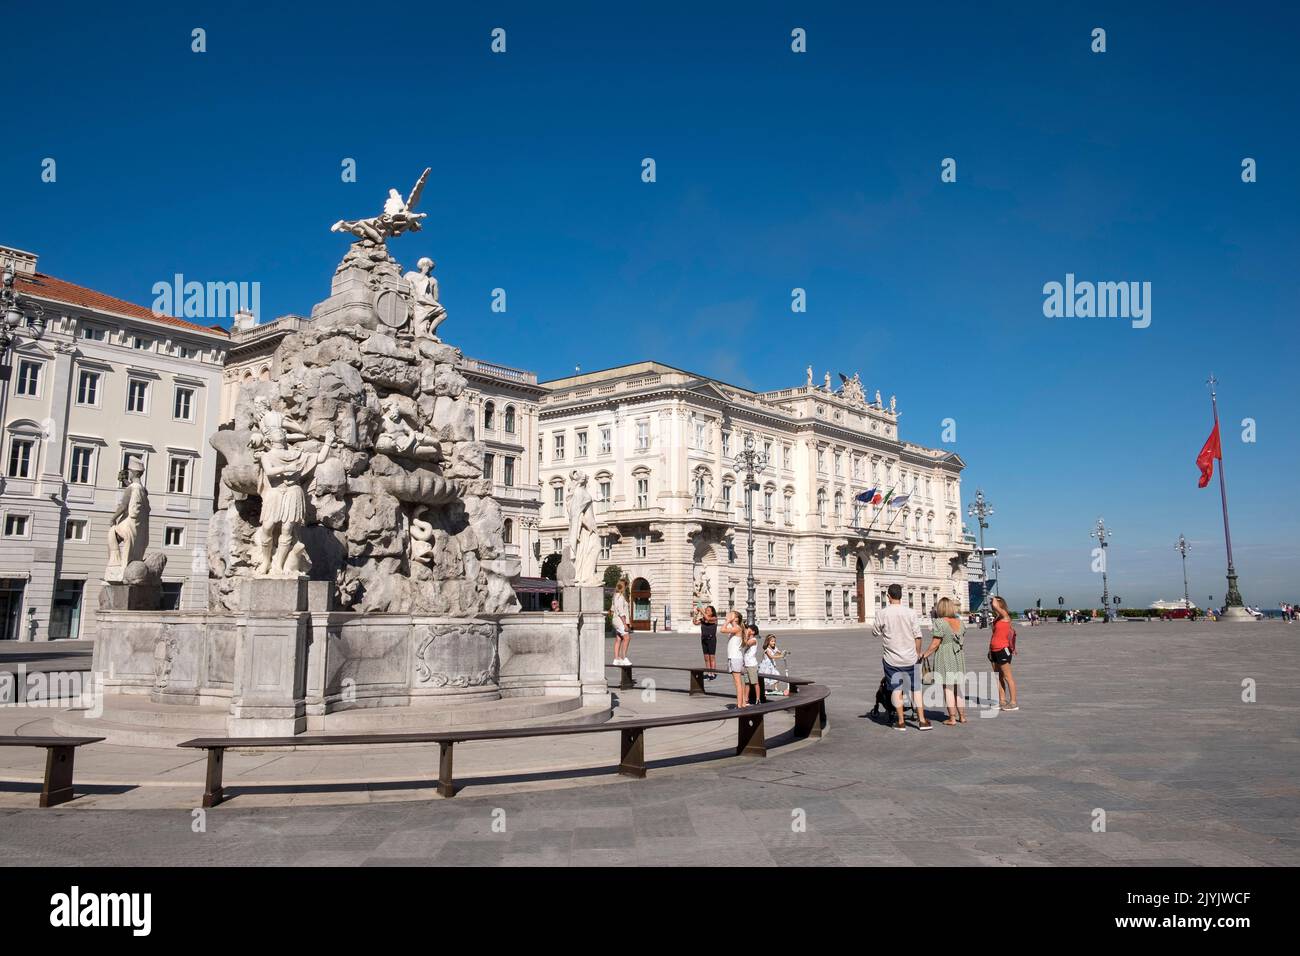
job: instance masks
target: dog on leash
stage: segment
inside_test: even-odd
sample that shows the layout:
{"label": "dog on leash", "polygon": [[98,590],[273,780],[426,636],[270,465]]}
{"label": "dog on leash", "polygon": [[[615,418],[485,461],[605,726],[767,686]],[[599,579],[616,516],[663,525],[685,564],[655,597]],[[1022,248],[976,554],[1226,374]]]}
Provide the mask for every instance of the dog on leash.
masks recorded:
{"label": "dog on leash", "polygon": [[[875,701],[870,713],[871,718],[876,718],[879,711],[883,709],[886,715],[893,719],[895,711],[892,701],[892,690],[890,686],[888,677],[882,677],[875,696]],[[911,710],[913,719],[918,719],[914,702],[911,694],[904,690],[902,694],[905,716],[907,711]]]}

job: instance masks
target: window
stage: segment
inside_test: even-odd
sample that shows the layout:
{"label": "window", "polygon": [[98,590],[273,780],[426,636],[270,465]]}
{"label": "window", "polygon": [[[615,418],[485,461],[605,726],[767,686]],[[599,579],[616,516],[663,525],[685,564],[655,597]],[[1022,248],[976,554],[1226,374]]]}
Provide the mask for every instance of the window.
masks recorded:
{"label": "window", "polygon": [[515,457],[505,457],[503,460],[503,482],[506,486],[513,487],[515,482],[514,481]]}
{"label": "window", "polygon": [[826,512],[827,496],[825,489],[819,489],[817,493],[817,515],[821,523],[824,525]]}
{"label": "window", "polygon": [[776,618],[777,593],[775,588],[769,588],[768,593],[768,610],[769,618]]}
{"label": "window", "polygon": [[793,510],[792,501],[793,497],[790,492],[786,492],[783,497],[783,517],[785,525],[791,525],[793,522]]}
{"label": "window", "polygon": [[508,405],[505,410],[504,417],[504,431],[508,434],[514,434],[516,430],[516,408],[512,405]]}
{"label": "window", "polygon": [[764,502],[763,507],[764,519],[770,523],[773,519],[773,504],[774,492],[770,489],[765,489],[764,496]]}
{"label": "window", "polygon": [[483,476],[491,481],[495,476],[495,455],[491,453],[485,453],[483,467]]}
{"label": "window", "polygon": [[576,458],[584,458],[587,456],[588,438],[587,430],[581,430],[576,433]]}
{"label": "window", "polygon": [[735,610],[735,587],[728,587],[728,610]]}
{"label": "window", "polygon": [[88,325],[82,325],[79,330],[80,338],[89,341],[106,341],[107,337],[107,333],[105,328]]}
{"label": "window", "polygon": [[196,360],[199,356],[199,349],[196,347],[182,344],[177,346],[177,352],[182,359],[191,360]]}
{"label": "window", "polygon": [[833,591],[828,587],[825,591],[825,615],[828,620],[832,618],[833,614]]}
{"label": "window", "polygon": [[558,462],[563,461],[565,457],[565,434],[562,432],[555,432],[553,438],[553,461]]}
{"label": "window", "polygon": [[730,452],[731,434],[728,430],[721,433],[721,447],[723,456],[729,456]]}
{"label": "window", "polygon": [[70,518],[65,522],[64,537],[65,541],[84,542],[88,540],[88,519],[76,519]]}
{"label": "window", "polygon": [[612,489],[611,480],[606,478],[598,482],[598,502],[608,503],[611,498]]}
{"label": "window", "polygon": [[94,451],[93,447],[82,445],[73,445],[71,452],[68,480],[73,484],[89,485],[93,483],[93,471]]}
{"label": "window", "polygon": [[162,582],[162,593],[160,607],[161,610],[180,610],[181,595],[183,588],[183,582],[175,581],[177,582]]}
{"label": "window", "polygon": [[503,521],[503,529],[502,533],[503,537],[503,543],[508,545],[513,543],[513,520],[508,518]]}
{"label": "window", "polygon": [[484,406],[483,419],[483,428],[485,432],[493,431],[495,426],[495,403],[489,400]]}
{"label": "window", "polygon": [[564,508],[564,486],[556,484],[553,488],[553,515],[559,515],[563,514]]}
{"label": "window", "polygon": [[175,391],[174,400],[173,417],[178,420],[185,421],[193,421],[194,389],[178,386]]}
{"label": "window", "polygon": [[696,475],[694,482],[694,504],[696,508],[702,509],[706,507],[707,485],[707,478],[703,475]]}
{"label": "window", "polygon": [[649,499],[649,482],[647,477],[638,477],[636,484],[636,507],[640,509],[647,508]]}
{"label": "window", "polygon": [[611,453],[612,445],[612,435],[610,427],[600,427],[600,454],[606,455]]}
{"label": "window", "polygon": [[787,605],[788,617],[792,619],[796,618],[796,593],[794,589],[787,589]]}
{"label": "window", "polygon": [[848,550],[840,550],[841,568],[847,568],[848,566],[849,553]]}
{"label": "window", "polygon": [[722,501],[724,510],[730,511],[732,506],[732,496],[733,484],[730,482],[725,482],[722,486]]}
{"label": "window", "polygon": [[827,544],[823,546],[824,550],[824,566],[831,567],[831,546]]}
{"label": "window", "polygon": [[847,619],[850,615],[850,599],[849,592],[846,588],[842,593],[842,608],[843,616]]}
{"label": "window", "polygon": [[143,414],[147,414],[148,404],[149,384],[144,381],[134,379],[129,381],[128,388],[127,412]]}
{"label": "window", "polygon": [[169,526],[164,527],[164,545],[167,547],[181,547],[184,543],[184,528],[180,526]]}
{"label": "window", "polygon": [[10,443],[7,477],[24,479],[33,477],[36,459],[36,439],[14,436]]}
{"label": "window", "polygon": [[635,557],[643,559],[647,557],[647,537],[644,535],[635,535]]}
{"label": "window", "polygon": [[25,515],[11,514],[6,514],[4,521],[4,536],[9,537],[26,538],[28,534],[29,516]]}
{"label": "window", "polygon": [[783,467],[787,470],[792,469],[792,447],[788,444],[783,444]]}
{"label": "window", "polygon": [[636,425],[637,431],[637,451],[647,451],[650,447],[650,423],[647,421],[638,421]]}
{"label": "window", "polygon": [[80,580],[70,581],[58,578],[55,586],[50,614],[49,635],[50,639],[77,639],[79,634],[82,600],[85,582]]}
{"label": "window", "polygon": [[834,498],[834,512],[835,520],[837,525],[842,522],[843,512],[843,496],[842,492],[837,491]]}
{"label": "window", "polygon": [[611,557],[611,537],[608,535],[601,535],[599,539],[600,545],[599,556],[601,561],[609,561]]}
{"label": "window", "polygon": [[174,494],[188,494],[188,482],[190,459],[182,457],[172,457],[170,461],[168,483],[168,492]]}
{"label": "window", "polygon": [[694,429],[695,443],[695,448],[701,450],[707,450],[709,446],[707,435],[707,423],[696,420]]}
{"label": "window", "polygon": [[842,454],[838,449],[834,454],[834,474],[838,476],[842,475]]}
{"label": "window", "polygon": [[793,542],[787,542],[786,546],[787,566],[790,567],[794,567],[794,560],[795,550]]}
{"label": "window", "polygon": [[153,340],[147,337],[139,335],[133,335],[131,342],[133,350],[150,351],[153,347]]}
{"label": "window", "polygon": [[768,461],[773,461],[772,452],[772,444],[771,440],[763,440],[763,454]]}
{"label": "window", "polygon": [[83,369],[79,371],[77,394],[76,400],[78,405],[94,406],[98,405],[100,373]]}
{"label": "window", "polygon": [[817,451],[817,469],[818,473],[825,473],[826,469],[826,462],[825,449],[819,447]]}
{"label": "window", "polygon": [[39,396],[39,385],[41,364],[33,361],[23,360],[19,363],[18,377],[15,395],[35,398]]}

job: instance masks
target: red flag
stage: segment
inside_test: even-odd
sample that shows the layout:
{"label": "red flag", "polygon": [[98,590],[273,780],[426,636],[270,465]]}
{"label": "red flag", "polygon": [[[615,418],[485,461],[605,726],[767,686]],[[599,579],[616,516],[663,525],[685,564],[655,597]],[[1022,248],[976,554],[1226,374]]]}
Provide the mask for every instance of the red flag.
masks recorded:
{"label": "red flag", "polygon": [[1216,422],[1213,429],[1197,458],[1196,463],[1201,472],[1197,487],[1203,488],[1207,486],[1213,475],[1213,460],[1222,458],[1218,423]]}

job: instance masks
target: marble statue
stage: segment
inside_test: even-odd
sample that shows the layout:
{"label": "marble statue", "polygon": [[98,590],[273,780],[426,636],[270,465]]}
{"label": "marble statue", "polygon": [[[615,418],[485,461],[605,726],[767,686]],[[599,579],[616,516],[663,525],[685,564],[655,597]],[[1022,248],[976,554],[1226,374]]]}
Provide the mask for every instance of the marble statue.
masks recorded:
{"label": "marble statue", "polygon": [[574,568],[575,584],[580,587],[601,584],[596,572],[598,545],[594,501],[587,487],[588,478],[584,472],[576,470],[570,474],[571,488],[568,495],[568,509],[569,523],[568,546]]}
{"label": "marble statue", "polygon": [[148,493],[142,481],[144,466],[138,458],[132,457],[127,466],[127,482],[121,493],[110,523],[108,535],[108,559],[104,579],[111,581],[121,581],[126,568],[131,562],[142,560],[149,538],[149,519],[150,509]]}
{"label": "marble statue", "polygon": [[859,374],[855,372],[851,379],[843,377],[844,381],[841,392],[842,396],[852,402],[865,404],[866,400],[862,383]]}
{"label": "marble statue", "polygon": [[258,395],[253,400],[253,412],[254,426],[249,441],[249,448],[260,449],[266,446],[266,433],[272,429],[278,428],[284,430],[287,443],[294,443],[305,440],[309,437],[305,430],[297,423],[283,413],[271,408],[269,399],[263,395]]}
{"label": "marble statue", "polygon": [[881,392],[877,389],[875,392],[875,404],[878,409],[883,407]]}
{"label": "marble statue", "polygon": [[434,544],[435,530],[433,525],[423,517],[428,513],[428,506],[420,505],[415,510],[411,516],[409,529],[409,561],[423,564],[428,567],[433,566],[435,559],[435,548]]}
{"label": "marble statue", "polygon": [[350,233],[362,242],[378,246],[384,245],[388,238],[400,235],[407,231],[418,231],[422,228],[421,222],[428,214],[413,212],[431,170],[427,167],[417,181],[407,199],[403,200],[401,194],[395,189],[390,188],[389,195],[379,216],[352,221],[340,220],[331,226],[331,231]]}
{"label": "marble statue", "polygon": [[814,373],[813,368],[810,364],[806,369],[806,376],[807,374],[806,385],[808,388],[812,388],[814,383]]}
{"label": "marble statue", "polygon": [[831,378],[831,373],[827,371],[824,377],[824,389],[827,393],[832,391]]}
{"label": "marble statue", "polygon": [[706,568],[702,565],[698,565],[695,570],[693,590],[693,597],[696,603],[707,604],[712,601],[711,583]]}
{"label": "marble statue", "polygon": [[312,454],[289,448],[285,431],[281,428],[271,428],[265,436],[268,448],[256,456],[261,473],[259,488],[261,511],[259,527],[254,539],[254,546],[260,560],[254,572],[256,576],[294,577],[304,573],[305,550],[298,538],[299,529],[306,520],[306,499],[303,485],[309,480],[313,471],[328,458],[334,438],[333,432],[328,432],[320,449]]}
{"label": "marble statue", "polygon": [[889,403],[889,408],[891,413],[896,413],[896,396],[891,395]]}
{"label": "marble statue", "polygon": [[427,257],[423,257],[418,260],[417,271],[408,272],[404,277],[411,287],[413,300],[412,330],[417,337],[440,341],[436,333],[438,326],[446,319],[446,310],[438,301],[439,289],[437,279],[431,274],[436,265],[433,260]]}
{"label": "marble statue", "polygon": [[436,438],[415,429],[408,422],[397,401],[391,398],[383,402],[382,434],[376,439],[375,450],[380,453],[434,462],[442,459],[440,443]]}

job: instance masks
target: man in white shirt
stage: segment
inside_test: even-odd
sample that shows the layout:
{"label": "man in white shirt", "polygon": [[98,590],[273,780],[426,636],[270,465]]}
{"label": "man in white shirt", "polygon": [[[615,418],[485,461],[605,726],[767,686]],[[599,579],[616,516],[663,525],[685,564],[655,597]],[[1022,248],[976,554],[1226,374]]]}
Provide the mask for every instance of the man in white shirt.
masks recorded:
{"label": "man in white shirt", "polygon": [[930,730],[932,725],[926,718],[922,698],[923,688],[917,672],[922,634],[920,626],[914,613],[901,605],[902,589],[900,584],[891,584],[888,589],[888,605],[876,614],[874,631],[882,640],[884,674],[892,689],[891,700],[897,715],[895,730],[905,730],[903,689],[904,685],[911,691],[920,730]]}

